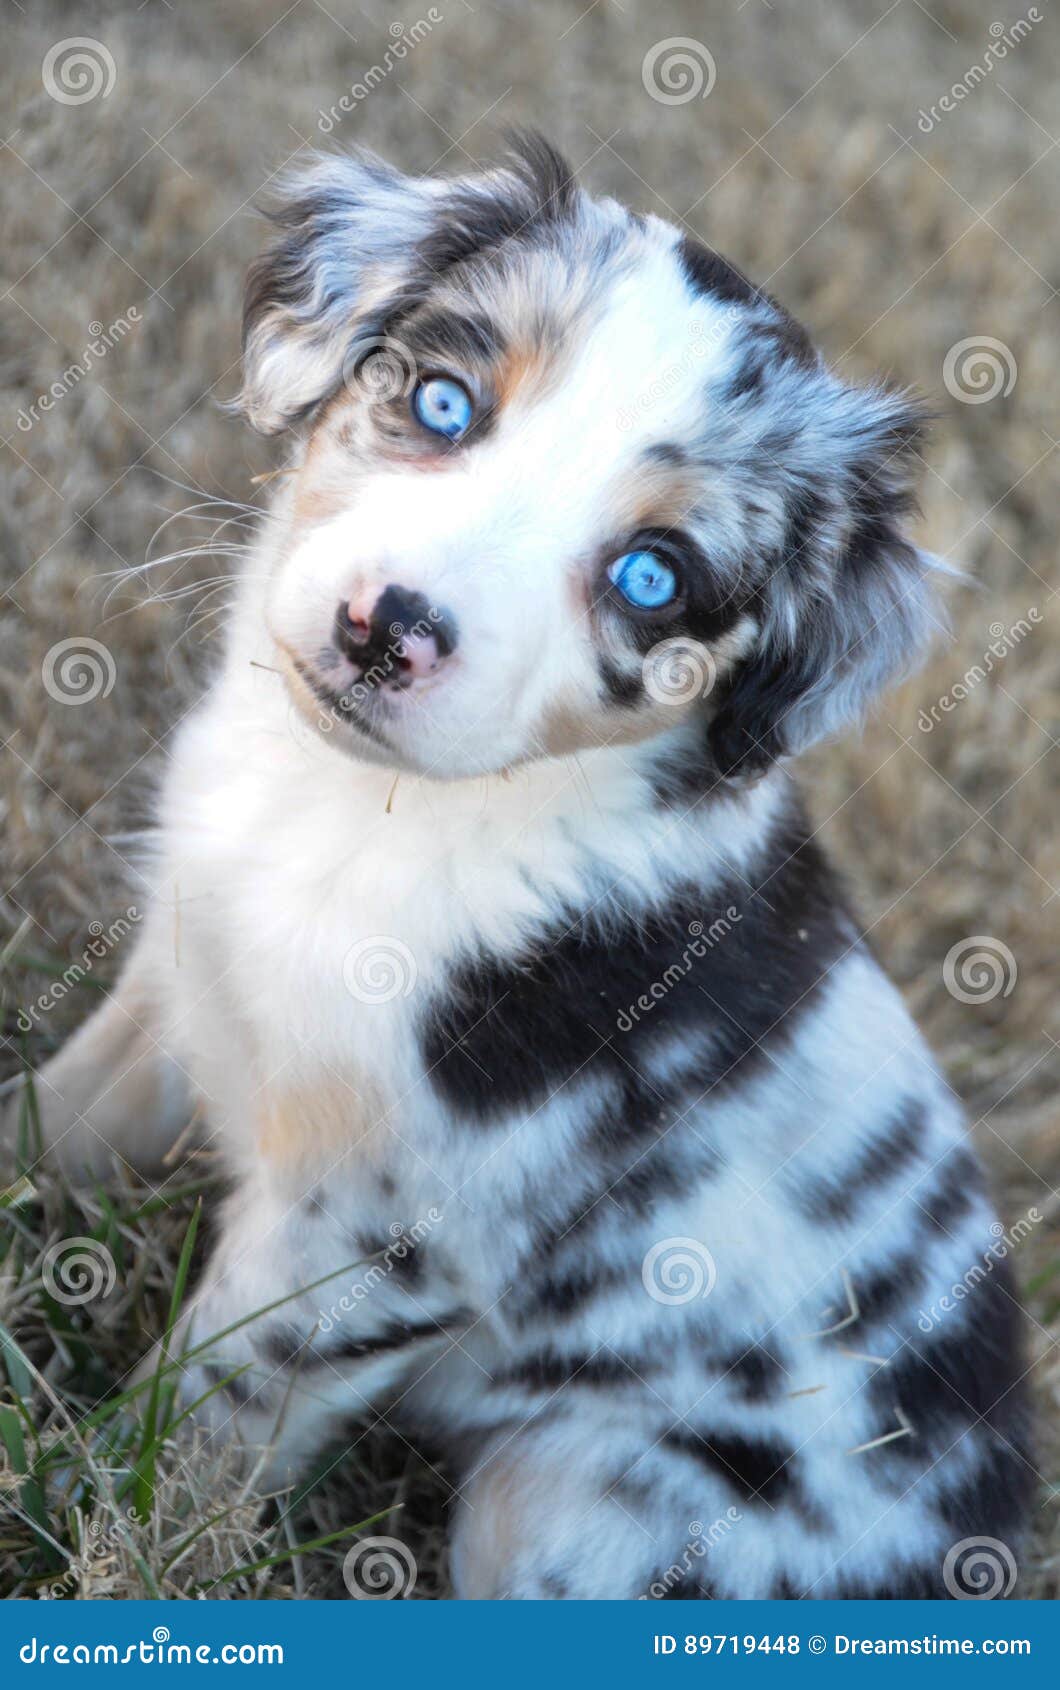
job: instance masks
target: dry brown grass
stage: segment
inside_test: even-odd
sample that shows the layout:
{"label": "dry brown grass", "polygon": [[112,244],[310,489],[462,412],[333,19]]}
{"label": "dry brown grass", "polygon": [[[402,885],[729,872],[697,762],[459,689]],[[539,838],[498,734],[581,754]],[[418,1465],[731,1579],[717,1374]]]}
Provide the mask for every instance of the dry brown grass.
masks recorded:
{"label": "dry brown grass", "polygon": [[[851,375],[880,371],[925,390],[940,415],[923,482],[923,540],[967,568],[978,584],[950,593],[953,636],[861,739],[814,754],[804,780],[827,838],[855,881],[874,939],[965,1098],[1009,1220],[1034,1205],[1047,1217],[1017,1254],[1033,1326],[1044,1479],[1057,1481],[1055,1325],[1060,1294],[1055,963],[1060,879],[1055,738],[1060,710],[1057,622],[1056,279],[1055,20],[1050,16],[927,135],[917,121],[984,54],[995,9],[976,0],[847,0],[825,7],[598,4],[578,22],[582,3],[442,0],[443,20],[329,137],[364,142],[410,168],[453,167],[494,147],[500,123],[539,123],[564,146],[594,187],[687,222],[780,295]],[[187,633],[188,604],[156,602],[142,585],[121,586],[107,608],[108,572],[141,560],[155,525],[193,498],[174,483],[244,501],[272,454],[216,408],[234,390],[240,275],[259,238],[249,203],[288,153],[319,136],[316,117],[385,53],[393,13],[373,0],[328,6],[357,42],[311,0],[228,0],[175,10],[133,1],[78,11],[75,31],[103,39],[116,60],[117,82],[107,99],[64,107],[42,91],[41,59],[76,23],[66,6],[5,18],[3,328],[4,585],[0,631],[3,991],[8,1023],[45,980],[31,960],[79,955],[89,921],[109,918],[136,894],[120,835],[143,819],[174,726],[199,694],[217,621]],[[183,1201],[123,1227],[139,1290],[90,1325],[91,1344],[60,1340],[30,1296],[18,1310],[30,1353],[48,1376],[92,1397],[122,1370],[139,1321],[158,1320],[189,1206]],[[398,1499],[427,1513],[407,1530],[422,1561],[422,1595],[440,1590],[438,1497],[402,1446],[369,1440],[299,1514],[299,1539],[336,1530]],[[75,710],[53,702],[40,685],[43,654],[71,633],[100,638],[114,655],[118,679],[108,699]],[[663,36],[694,36],[714,53],[718,80],[709,98],[670,108],[648,99],[640,80],[644,51]],[[966,1006],[942,989],[942,961],[955,942],[985,932],[1009,946],[1019,969],[1011,994]],[[980,405],[954,402],[941,382],[947,350],[973,334],[1003,341],[1019,365],[1012,393]],[[253,1498],[173,1569],[170,1594],[262,1554],[269,1511]],[[97,369],[27,431],[16,418],[85,347],[93,319],[107,324],[135,307],[143,320]],[[995,623],[1008,629],[1035,608],[1042,621],[928,734],[917,720],[985,654]],[[33,1285],[34,1250],[74,1221],[66,1194],[45,1185],[42,1206],[21,1210],[20,1283]],[[265,1594],[338,1593],[341,1547],[265,1574]],[[1057,1594],[1057,1509],[1043,1491],[1036,1542],[1019,1591]],[[121,1550],[90,1574],[84,1594],[141,1594],[136,1565]],[[66,998],[31,1041],[37,1058],[90,1006],[88,991]],[[190,1506],[173,1486],[152,1529],[171,1543]],[[203,580],[219,566],[200,562],[178,578]],[[8,1552],[7,1588],[18,1585],[20,1556]],[[257,1594],[256,1574],[224,1592]]]}

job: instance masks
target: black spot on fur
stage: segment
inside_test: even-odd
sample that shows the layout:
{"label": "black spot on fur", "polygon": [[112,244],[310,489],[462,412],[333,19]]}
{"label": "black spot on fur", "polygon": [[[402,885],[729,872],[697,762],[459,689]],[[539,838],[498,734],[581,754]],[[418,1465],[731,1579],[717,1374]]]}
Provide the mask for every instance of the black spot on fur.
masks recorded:
{"label": "black spot on fur", "polygon": [[765,379],[765,366],[760,356],[749,354],[743,361],[725,391],[724,397],[727,402],[737,402],[745,398],[756,397],[762,390]]}
{"label": "black spot on fur", "polygon": [[[687,282],[694,292],[708,296],[724,304],[767,309],[770,315],[764,320],[758,317],[743,326],[766,355],[778,362],[790,361],[804,367],[812,367],[817,361],[816,351],[807,332],[773,297],[755,285],[730,261],[693,238],[684,237],[679,244],[678,254]],[[741,391],[751,391],[760,384],[763,372],[761,362],[751,361],[739,375],[749,384],[729,393],[729,398],[738,398]]]}
{"label": "black spot on fur", "polygon": [[[514,957],[486,953],[458,967],[427,1009],[421,1034],[430,1082],[450,1106],[466,1117],[489,1124],[508,1110],[533,1105],[587,1071],[622,1081],[654,1041],[697,1030],[704,1034],[698,1093],[738,1083],[769,1058],[765,1048],[790,1036],[824,975],[848,939],[833,877],[815,844],[793,823],[777,830],[763,850],[758,881],[768,887],[760,897],[744,883],[724,884],[704,894],[689,886],[663,910],[649,909],[601,924],[579,914],[541,934]],[[649,988],[661,980],[666,990],[648,1001]]]}
{"label": "black spot on fur", "polygon": [[654,747],[650,775],[653,794],[658,805],[687,812],[724,789],[730,793],[719,771],[702,725],[697,722],[689,725],[683,733],[667,737]]}
{"label": "black spot on fur", "polygon": [[435,1320],[394,1323],[373,1336],[361,1339],[345,1336],[330,1344],[316,1345],[292,1329],[280,1329],[269,1333],[262,1343],[262,1354],[277,1367],[285,1367],[295,1363],[302,1369],[316,1369],[343,1361],[367,1360],[405,1347],[426,1338],[442,1338],[450,1330],[466,1325],[470,1317],[463,1311],[453,1311]]}
{"label": "black spot on fur", "polygon": [[[689,1186],[691,1173],[702,1179],[721,1167],[721,1153],[700,1133],[693,1148],[680,1134],[675,1140],[671,1132],[676,1118],[698,1097],[703,1088],[703,1055],[693,1037],[681,1063],[676,1062],[664,1077],[649,1078],[631,1069],[616,1075],[617,1088],[595,1112],[580,1138],[592,1150],[594,1163],[609,1174],[616,1166],[616,1154],[621,1173],[633,1176],[625,1189],[629,1207],[638,1212],[636,1175],[638,1164],[629,1164],[629,1153],[636,1153],[651,1163],[652,1182],[664,1184],[673,1196]],[[615,1189],[609,1177],[606,1188],[613,1202]],[[681,1165],[672,1165],[675,1155]]]}
{"label": "black spot on fur", "polygon": [[[566,1317],[576,1312],[609,1288],[631,1279],[635,1265],[620,1269],[597,1263],[590,1266],[573,1262],[568,1266],[561,1263],[553,1265],[548,1271],[541,1272],[542,1253],[536,1247],[528,1270],[534,1275],[528,1280],[519,1280],[507,1310],[520,1323],[544,1315]],[[544,1260],[549,1263],[555,1250],[554,1244],[551,1252],[546,1248]]]}
{"label": "black spot on fur", "polygon": [[1036,1473],[1026,1405],[1012,1400],[1003,1438],[989,1432],[981,1439],[977,1460],[970,1475],[954,1482],[950,1477],[945,1460],[935,1470],[942,1487],[936,1506],[952,1531],[955,1543],[967,1537],[998,1535],[1011,1545],[1018,1544],[1025,1531],[1028,1514],[1036,1487]]}
{"label": "black spot on fur", "polygon": [[686,236],[679,242],[678,255],[686,280],[694,293],[708,295],[722,302],[753,306],[762,303],[766,298],[736,266],[716,252],[691,237]]}
{"label": "black spot on fur", "polygon": [[910,1101],[901,1106],[893,1119],[882,1125],[871,1142],[864,1146],[852,1161],[800,1196],[799,1203],[804,1213],[813,1221],[848,1222],[857,1211],[864,1196],[889,1182],[909,1164],[923,1140],[925,1121],[924,1106],[916,1101]]}
{"label": "black spot on fur", "polygon": [[634,1220],[649,1215],[662,1202],[686,1192],[713,1171],[717,1161],[696,1136],[675,1131],[662,1143],[645,1148],[630,1140],[610,1149],[600,1141],[588,1140],[594,1162],[599,1168],[597,1186],[572,1197],[568,1214],[551,1225],[537,1230],[525,1260],[518,1265],[508,1313],[521,1322],[543,1314],[565,1317],[617,1286],[639,1279],[639,1264],[631,1262],[615,1265],[598,1257],[591,1269],[584,1266],[585,1250],[591,1236],[616,1227],[621,1230]]}
{"label": "black spot on fur", "polygon": [[661,1600],[716,1600],[714,1588],[705,1580],[696,1576],[693,1571],[682,1571],[676,1578],[672,1577],[670,1569],[663,1569],[649,1582],[648,1594]]}
{"label": "black spot on fur", "polygon": [[775,301],[770,299],[778,314],[778,320],[754,326],[754,335],[777,361],[789,361],[804,368],[811,368],[818,363],[818,355],[806,329]]}
{"label": "black spot on fur", "polygon": [[[864,1332],[889,1322],[901,1311],[909,1308],[924,1280],[925,1263],[922,1251],[917,1247],[896,1256],[889,1257],[877,1268],[868,1268],[853,1272],[852,1280],[859,1310],[859,1318],[854,1329]],[[841,1332],[835,1341],[844,1342]]]}
{"label": "black spot on fur", "polygon": [[408,1286],[421,1281],[424,1274],[424,1263],[421,1245],[407,1233],[403,1232],[383,1238],[358,1237],[358,1247],[365,1257],[372,1258],[374,1266],[377,1262],[384,1272]]}
{"label": "black spot on fur", "polygon": [[524,1357],[517,1363],[494,1376],[494,1384],[501,1387],[516,1385],[536,1390],[556,1391],[571,1386],[611,1386],[638,1382],[635,1371],[618,1357],[609,1353],[598,1353],[592,1356],[562,1356],[553,1351],[540,1351]]}
{"label": "black spot on fur", "polygon": [[762,1500],[772,1505],[791,1494],[796,1487],[796,1477],[790,1465],[794,1452],[771,1441],[717,1433],[699,1434],[682,1425],[671,1430],[661,1440],[663,1445],[695,1459],[737,1491],[743,1501],[750,1502]]}
{"label": "black spot on fur", "polygon": [[903,1334],[905,1342],[887,1367],[878,1369],[867,1386],[879,1419],[879,1434],[895,1429],[895,1407],[899,1407],[914,1430],[910,1436],[868,1454],[912,1468],[928,1468],[958,1440],[971,1433],[1019,1496],[1024,1492],[1020,1454],[1026,1443],[1026,1406],[1022,1378],[1025,1368],[1019,1340],[1019,1312],[1006,1262],[997,1260],[962,1300],[927,1334],[918,1325]]}
{"label": "black spot on fur", "polygon": [[783,1386],[785,1371],[778,1357],[764,1344],[756,1343],[736,1356],[722,1360],[717,1366],[726,1386],[748,1404],[762,1403],[774,1397]]}
{"label": "black spot on fur", "polygon": [[963,1148],[950,1155],[940,1171],[935,1185],[926,1191],[921,1187],[913,1194],[931,1232],[950,1236],[981,1193],[982,1183],[977,1165],[971,1153]]}

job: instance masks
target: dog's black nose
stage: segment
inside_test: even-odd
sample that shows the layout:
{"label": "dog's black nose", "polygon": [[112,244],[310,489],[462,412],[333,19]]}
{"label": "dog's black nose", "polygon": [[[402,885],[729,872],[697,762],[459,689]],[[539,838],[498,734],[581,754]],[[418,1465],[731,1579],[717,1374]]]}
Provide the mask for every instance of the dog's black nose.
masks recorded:
{"label": "dog's black nose", "polygon": [[456,625],[451,615],[420,592],[389,584],[372,604],[356,599],[338,606],[335,623],[335,643],[363,674],[381,684],[405,685],[434,672],[456,647]]}

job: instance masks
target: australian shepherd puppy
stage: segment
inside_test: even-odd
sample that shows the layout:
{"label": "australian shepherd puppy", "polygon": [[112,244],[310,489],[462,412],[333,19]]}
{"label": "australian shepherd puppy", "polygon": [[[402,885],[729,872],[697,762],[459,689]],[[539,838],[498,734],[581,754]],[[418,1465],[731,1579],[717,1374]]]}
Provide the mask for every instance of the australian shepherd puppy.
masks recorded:
{"label": "australian shepherd puppy", "polygon": [[37,1078],[45,1147],[70,1173],[98,1175],[116,1156],[150,1170],[197,1111],[233,1182],[215,1249],[184,1321],[182,1388],[215,1433],[267,1451],[269,1483],[283,1483],[354,1419],[377,1415],[448,1447],[455,1490],[452,1577],[460,1597],[881,1597],[946,1594],[953,1557],[972,1540],[1014,1542],[1029,1490],[1016,1304],[996,1268],[939,1323],[919,1318],[984,1255],[993,1219],[956,1099],[866,944],[804,816],[788,765],[911,667],[931,628],[932,563],[906,535],[922,423],[906,396],[841,380],[785,309],[728,262],[667,223],[588,196],[545,142],[529,138],[499,168],[446,180],[411,178],[363,156],[315,157],[288,180],[248,288],[242,409],[256,429],[287,435],[290,460],[240,586],[221,673],[178,737],[159,803],[155,901],[114,995]]}

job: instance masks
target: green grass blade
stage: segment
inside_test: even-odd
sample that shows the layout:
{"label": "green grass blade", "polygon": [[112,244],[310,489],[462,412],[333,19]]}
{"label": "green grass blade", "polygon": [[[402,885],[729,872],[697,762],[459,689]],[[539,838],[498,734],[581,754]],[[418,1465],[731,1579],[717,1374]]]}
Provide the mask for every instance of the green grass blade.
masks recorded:
{"label": "green grass blade", "polygon": [[160,1438],[158,1430],[163,1370],[167,1361],[169,1346],[183,1302],[202,1211],[201,1196],[195,1205],[186,1230],[177,1265],[166,1322],[159,1348],[159,1360],[153,1376],[144,1419],[143,1435],[137,1461],[134,1505],[140,1520],[148,1519],[154,1507],[156,1458]]}
{"label": "green grass blade", "polygon": [[195,1586],[195,1593],[200,1594],[220,1584],[230,1583],[244,1576],[281,1564],[294,1558],[326,1547],[335,1542],[362,1531],[386,1518],[402,1505],[395,1504],[362,1522],[308,1542],[288,1547],[276,1554],[233,1569],[214,1580]]}

